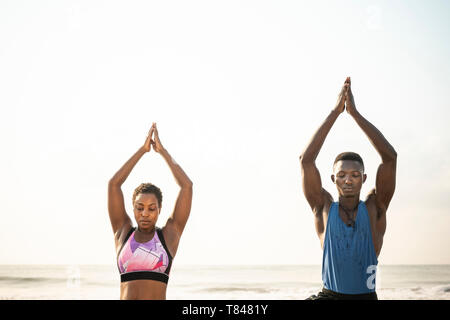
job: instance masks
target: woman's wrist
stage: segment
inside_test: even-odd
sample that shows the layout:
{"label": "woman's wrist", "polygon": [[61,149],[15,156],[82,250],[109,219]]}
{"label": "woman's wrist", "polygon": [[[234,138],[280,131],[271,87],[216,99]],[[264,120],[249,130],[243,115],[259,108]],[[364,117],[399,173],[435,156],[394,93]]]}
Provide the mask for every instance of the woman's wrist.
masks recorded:
{"label": "woman's wrist", "polygon": [[146,154],[144,153],[149,152],[150,150],[147,151],[147,150],[145,146],[141,146],[138,150],[137,153],[141,155]]}
{"label": "woman's wrist", "polygon": [[170,156],[169,155],[169,154],[167,150],[163,147],[161,147],[158,153],[162,154],[160,155],[164,157]]}

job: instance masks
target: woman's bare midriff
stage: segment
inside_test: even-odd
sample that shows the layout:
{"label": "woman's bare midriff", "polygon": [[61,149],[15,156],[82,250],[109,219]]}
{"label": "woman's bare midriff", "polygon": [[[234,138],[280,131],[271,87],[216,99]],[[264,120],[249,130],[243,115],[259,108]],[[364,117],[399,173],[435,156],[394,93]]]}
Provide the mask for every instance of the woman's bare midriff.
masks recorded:
{"label": "woman's bare midriff", "polygon": [[159,281],[149,280],[132,280],[134,281],[121,282],[120,287],[120,300],[166,300],[166,294],[167,284]]}

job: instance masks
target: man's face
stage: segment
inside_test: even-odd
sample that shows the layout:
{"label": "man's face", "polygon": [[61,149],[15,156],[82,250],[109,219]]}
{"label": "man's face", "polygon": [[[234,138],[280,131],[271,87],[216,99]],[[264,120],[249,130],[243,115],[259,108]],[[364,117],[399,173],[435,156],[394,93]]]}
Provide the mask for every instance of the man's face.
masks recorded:
{"label": "man's face", "polygon": [[352,197],[359,196],[362,186],[366,179],[366,175],[364,174],[363,167],[358,161],[348,160],[339,160],[334,166],[333,174],[331,177],[332,180],[336,185],[340,197]]}

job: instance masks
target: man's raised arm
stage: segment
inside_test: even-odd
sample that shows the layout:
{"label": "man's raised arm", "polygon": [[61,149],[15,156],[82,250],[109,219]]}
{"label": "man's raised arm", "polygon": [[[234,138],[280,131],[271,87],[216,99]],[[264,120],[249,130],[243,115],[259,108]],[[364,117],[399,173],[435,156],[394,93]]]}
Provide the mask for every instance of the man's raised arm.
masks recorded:
{"label": "man's raised arm", "polygon": [[304,194],[314,213],[317,214],[321,211],[325,203],[326,197],[330,197],[329,193],[323,189],[319,172],[315,164],[315,161],[328,133],[338,117],[345,110],[345,101],[349,83],[348,84],[349,78],[347,78],[339,95],[336,106],[329,115],[316,132],[300,157],[300,161],[302,172],[302,185]]}
{"label": "man's raised arm", "polygon": [[354,119],[367,136],[374,147],[381,157],[382,161],[378,169],[376,179],[376,187],[374,191],[371,192],[375,194],[375,202],[378,208],[385,213],[395,191],[397,154],[395,150],[378,129],[362,116],[356,109],[352,92],[349,86],[346,102],[346,110]]}

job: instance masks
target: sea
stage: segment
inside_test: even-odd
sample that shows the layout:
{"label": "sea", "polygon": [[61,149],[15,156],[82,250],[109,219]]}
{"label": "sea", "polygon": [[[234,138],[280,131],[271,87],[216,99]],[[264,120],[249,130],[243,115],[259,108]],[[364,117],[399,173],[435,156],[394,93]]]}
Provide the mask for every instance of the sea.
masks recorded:
{"label": "sea", "polygon": [[[319,291],[322,286],[320,265],[293,265],[241,266],[235,265],[207,266],[201,265],[179,266],[173,265],[167,290],[167,299],[174,300],[302,300]],[[119,288],[120,280],[117,266],[113,265],[0,265],[0,300],[10,299],[18,300],[119,300]],[[450,300],[450,265],[379,265],[377,271],[376,288],[379,299],[388,300]]]}

